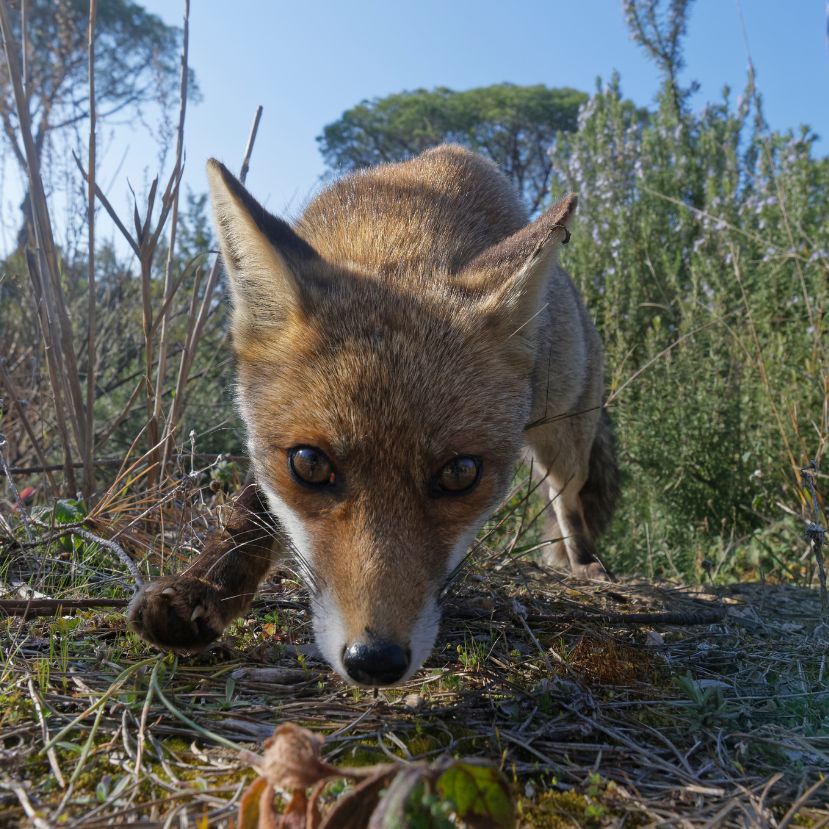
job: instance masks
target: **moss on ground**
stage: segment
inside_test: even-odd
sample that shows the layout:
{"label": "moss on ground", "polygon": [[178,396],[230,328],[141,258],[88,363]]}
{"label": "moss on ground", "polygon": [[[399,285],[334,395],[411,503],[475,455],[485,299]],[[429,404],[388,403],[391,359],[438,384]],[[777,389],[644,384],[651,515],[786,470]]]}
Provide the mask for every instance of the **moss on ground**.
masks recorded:
{"label": "moss on ground", "polygon": [[[11,782],[23,782],[32,809],[53,824],[89,819],[91,829],[138,821],[175,826],[209,813],[212,826],[226,826],[241,788],[253,775],[230,746],[256,749],[277,724],[290,720],[327,736],[323,754],[332,763],[353,766],[448,755],[489,758],[513,781],[521,827],[662,826],[670,818],[696,829],[717,818],[724,829],[741,826],[749,813],[763,826],[782,817],[807,785],[821,785],[818,770],[826,767],[829,718],[826,659],[829,643],[815,590],[788,585],[736,585],[711,591],[626,580],[610,585],[580,583],[495,552],[482,557],[449,600],[438,646],[424,669],[403,687],[374,695],[346,687],[321,661],[312,647],[307,605],[299,584],[286,574],[214,648],[191,658],[159,656],[124,628],[122,611],[83,611],[60,618],[0,619],[0,644],[6,657],[0,671],[0,827],[21,825],[25,813]],[[794,825],[815,826],[828,817],[826,788],[817,788],[809,803],[800,804]],[[51,739],[78,717],[82,719],[56,741],[53,758],[67,780],[79,769],[68,800],[44,752],[44,723]],[[258,669],[289,668],[293,678],[286,684],[256,677]],[[659,613],[684,614],[685,625],[659,624]],[[693,624],[694,614],[718,612],[715,623]],[[89,584],[82,581],[64,595],[89,595]],[[345,790],[334,785],[325,792],[329,802]],[[154,545],[145,537],[135,556]],[[638,622],[624,623],[624,614],[637,614]],[[145,736],[138,763],[139,732]]]}

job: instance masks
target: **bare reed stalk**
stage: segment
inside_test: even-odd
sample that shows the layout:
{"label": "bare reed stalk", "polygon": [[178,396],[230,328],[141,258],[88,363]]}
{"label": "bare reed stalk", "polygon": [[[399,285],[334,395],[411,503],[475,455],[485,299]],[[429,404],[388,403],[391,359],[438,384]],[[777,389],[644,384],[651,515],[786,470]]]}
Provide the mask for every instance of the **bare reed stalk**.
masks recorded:
{"label": "bare reed stalk", "polygon": [[63,467],[67,489],[71,494],[77,490],[74,468],[73,455],[67,426],[61,378],[61,370],[58,359],[59,349],[53,348],[52,325],[47,306],[43,299],[43,294],[38,274],[38,265],[30,251],[26,252],[27,269],[32,285],[40,330],[43,342],[50,385],[53,390],[56,425],[63,450]]}
{"label": "bare reed stalk", "polygon": [[[135,195],[133,217],[135,236],[130,232],[98,185],[94,185],[95,196],[103,207],[136,255],[140,265],[142,298],[142,322],[145,356],[143,377],[139,386],[145,388],[147,418],[148,450],[152,455],[149,460],[151,464],[157,460],[159,428],[158,420],[154,416],[155,407],[154,360],[154,337],[157,325],[169,311],[171,303],[165,302],[158,316],[154,318],[152,306],[152,268],[160,237],[167,223],[181,180],[182,168],[173,168],[162,196],[158,218],[153,223],[153,213],[158,193],[158,176],[154,179],[150,187],[144,218],[140,216]],[[72,155],[85,181],[89,184],[89,175],[76,155]],[[157,467],[153,472],[151,483],[157,480]]]}
{"label": "bare reed stalk", "polygon": [[[176,145],[175,169],[179,171],[183,170],[183,146],[188,87],[189,22],[190,8],[190,0],[184,0],[184,10],[180,86],[180,103]],[[153,418],[155,423],[161,423],[161,404],[167,366],[168,313],[163,313],[160,326]],[[174,295],[173,274],[173,267],[178,218],[179,189],[176,188],[172,208],[170,224],[169,242],[165,272],[164,293],[165,304],[168,308]],[[167,451],[163,451],[158,476],[163,479]]]}
{"label": "bare reed stalk", "polygon": [[70,324],[60,278],[60,272],[49,213],[31,128],[28,103],[23,86],[16,48],[9,20],[8,0],[0,0],[0,30],[9,78],[13,91],[20,135],[23,142],[36,247],[36,252],[27,251],[27,262],[36,297],[52,389],[55,399],[56,416],[63,446],[68,486],[73,490],[75,485],[74,474],[71,467],[71,448],[66,427],[66,416],[63,404],[63,385],[65,384],[72,407],[71,425],[78,448],[85,456],[86,417],[77,368]]}
{"label": "bare reed stalk", "polygon": [[[182,169],[173,169],[167,187],[162,197],[162,206],[154,232],[149,232],[153,206],[158,179],[156,178],[151,189],[144,226],[141,230],[139,241],[143,252],[140,258],[142,291],[143,321],[145,344],[147,432],[150,455],[147,462],[151,465],[156,462],[160,434],[159,423],[155,415],[155,400],[154,385],[152,381],[154,361],[154,333],[155,327],[153,319],[151,287],[152,264],[156,253],[160,235],[164,228],[176,193],[180,184]],[[157,480],[157,468],[152,474],[149,483],[152,487]]]}
{"label": "bare reed stalk", "polygon": [[[165,441],[161,469],[163,470],[169,458],[172,444],[172,436],[180,420],[184,408],[185,390],[194,358],[208,317],[211,310],[212,300],[221,270],[221,257],[218,253],[209,274],[200,306],[197,315],[194,315],[199,285],[195,284],[188,316],[188,325],[184,346],[181,353],[177,382],[172,404],[165,426]],[[244,184],[249,168],[250,160],[263,110],[261,104],[257,108],[244,152],[239,179]]]}
{"label": "bare reed stalk", "polygon": [[151,300],[151,278],[152,262],[155,251],[153,246],[145,245],[146,233],[151,216],[159,177],[155,177],[151,186],[147,208],[146,221],[142,228],[139,224],[137,205],[134,201],[134,213],[136,229],[142,252],[140,258],[142,309],[142,320],[145,349],[145,373],[144,377],[146,413],[149,445],[153,446],[156,442],[157,429],[153,423],[154,402],[153,398],[154,388],[152,383],[153,363],[153,338],[152,334],[153,316]]}
{"label": "bare reed stalk", "polygon": [[90,120],[89,129],[87,198],[88,252],[88,329],[87,352],[87,407],[86,440],[84,460],[85,472],[84,490],[87,497],[95,490],[94,443],[94,410],[96,375],[96,293],[95,270],[95,204],[94,200],[96,161],[96,118],[94,61],[95,57],[95,29],[97,5],[96,0],[90,0],[88,35],[89,116]]}
{"label": "bare reed stalk", "polygon": [[21,47],[22,69],[22,83],[25,97],[28,102],[29,99],[28,74],[28,59],[27,36],[28,17],[27,16],[27,4],[26,0],[22,0],[21,5]]}
{"label": "bare reed stalk", "polygon": [[0,381],[5,388],[13,406],[29,439],[47,480],[49,486],[53,494],[57,492],[55,481],[51,474],[51,469],[47,464],[43,450],[28,419],[27,415],[18,397],[11,378],[5,369],[4,360],[0,360]]}

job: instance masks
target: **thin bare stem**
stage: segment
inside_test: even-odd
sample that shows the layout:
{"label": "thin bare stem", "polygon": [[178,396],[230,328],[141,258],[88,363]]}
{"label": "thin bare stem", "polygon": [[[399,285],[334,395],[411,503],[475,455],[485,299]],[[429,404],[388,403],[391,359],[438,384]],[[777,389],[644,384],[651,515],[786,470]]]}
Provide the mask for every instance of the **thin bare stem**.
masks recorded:
{"label": "thin bare stem", "polygon": [[79,450],[84,454],[86,431],[86,415],[74,350],[73,335],[60,278],[60,271],[46,196],[40,172],[39,156],[32,133],[28,102],[23,87],[15,42],[10,24],[7,0],[0,0],[0,29],[9,81],[13,91],[20,135],[24,147],[34,230],[37,248],[37,257],[30,257],[30,262],[35,265],[29,272],[39,284],[35,286],[45,303],[46,319],[49,328],[44,331],[44,342],[51,336],[55,365],[50,367],[53,390],[57,399],[59,393],[55,385],[65,382],[73,408],[72,426]]}
{"label": "thin bare stem", "polygon": [[[154,338],[157,321],[153,314],[152,301],[152,267],[160,236],[163,231],[177,196],[183,170],[177,166],[171,173],[161,199],[161,207],[154,225],[152,218],[158,190],[158,176],[153,180],[147,199],[146,212],[142,221],[136,203],[134,210],[135,237],[130,233],[100,189],[95,185],[95,194],[133,249],[139,261],[140,269],[142,304],[142,327],[144,338],[144,370],[139,389],[143,388],[146,393],[145,407],[147,418],[146,426],[150,452],[159,452],[159,420],[156,415],[154,373]],[[158,479],[157,457],[151,456],[147,462],[154,468],[150,481],[151,486]],[[74,160],[87,181],[88,175],[76,155]],[[165,313],[170,304],[164,303]]]}
{"label": "thin bare stem", "polygon": [[[195,307],[195,298],[190,310],[188,330],[181,356],[174,398],[165,426],[164,464],[169,457],[173,434],[178,424],[184,408],[185,390],[194,358],[212,305],[212,299],[221,269],[221,257],[217,255],[210,272],[197,316],[194,319],[192,311]],[[246,146],[240,170],[240,179],[243,184],[247,175],[251,156],[263,110],[261,104],[257,108]]]}
{"label": "thin bare stem", "polygon": [[28,65],[28,58],[27,37],[28,23],[27,4],[26,0],[22,0],[21,5],[21,42],[22,72],[22,83],[25,97],[28,102],[29,98],[29,89],[28,80],[29,76]]}
{"label": "thin bare stem", "polygon": [[[180,94],[180,103],[176,145],[175,170],[181,174],[183,164],[184,136],[188,86],[189,25],[190,1],[184,0],[184,12],[181,59]],[[161,404],[167,366],[168,313],[163,311],[161,316],[153,417],[156,423],[161,421]],[[179,188],[176,188],[172,208],[166,266],[165,271],[164,294],[165,308],[169,308],[174,292],[173,279],[173,268],[178,218]],[[166,445],[162,455],[159,470],[159,477],[163,479],[167,456]]]}
{"label": "thin bare stem", "polygon": [[46,476],[51,491],[57,492],[56,484],[51,474],[51,469],[47,464],[43,450],[34,432],[24,408],[21,404],[13,385],[12,381],[5,368],[4,361],[0,359],[0,381],[6,389],[9,398],[17,413],[23,427],[32,445],[34,451],[41,465],[43,472]]}
{"label": "thin bare stem", "polygon": [[[136,256],[140,258],[141,252],[139,244],[121,220],[114,208],[98,185],[93,180],[94,190],[94,194],[134,252]],[[80,160],[77,155],[73,152],[73,157],[80,172],[85,181],[89,181],[89,177]]]}
{"label": "thin bare stem", "polygon": [[[44,705],[35,689],[31,676],[27,681],[27,685],[34,710],[35,710],[44,742],[48,742],[50,740],[47,722],[43,711]],[[53,747],[47,751],[47,757],[51,768],[56,780],[61,788],[65,788],[66,784],[58,760],[57,755]]]}
{"label": "thin bare stem", "polygon": [[84,462],[85,472],[84,489],[88,498],[95,489],[94,444],[94,408],[96,377],[96,293],[95,270],[95,206],[94,201],[96,161],[96,119],[94,63],[95,59],[95,31],[97,4],[96,0],[90,0],[88,38],[89,111],[90,115],[88,159],[87,193],[88,257],[88,329],[87,352],[87,387],[86,391],[87,411]]}
{"label": "thin bare stem", "polygon": [[50,599],[0,599],[0,613],[12,616],[51,616],[62,615],[70,610],[84,610],[104,608],[119,608],[127,606],[130,600],[117,598],[107,599],[92,598],[78,599]]}
{"label": "thin bare stem", "polygon": [[63,452],[63,468],[65,473],[66,489],[71,493],[76,492],[73,457],[65,408],[63,386],[61,378],[62,367],[60,357],[60,343],[55,339],[49,304],[45,299],[41,275],[36,255],[31,251],[26,251],[27,271],[33,291],[45,356],[50,385],[54,399],[55,420]]}

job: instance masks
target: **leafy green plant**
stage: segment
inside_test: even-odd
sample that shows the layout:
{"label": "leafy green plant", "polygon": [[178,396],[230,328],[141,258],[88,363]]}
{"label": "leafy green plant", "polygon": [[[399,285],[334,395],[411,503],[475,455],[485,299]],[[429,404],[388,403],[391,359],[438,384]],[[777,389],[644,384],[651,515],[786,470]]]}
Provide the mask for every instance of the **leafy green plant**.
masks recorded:
{"label": "leafy green plant", "polygon": [[[753,562],[740,549],[762,549],[753,542],[787,518],[778,503],[798,504],[796,468],[824,448],[829,387],[825,346],[829,289],[829,161],[813,157],[810,132],[780,134],[767,130],[752,79],[736,104],[725,89],[722,100],[695,113],[667,79],[654,113],[644,114],[625,101],[618,76],[608,84],[601,85],[581,111],[578,133],[560,135],[553,152],[557,192],[575,191],[580,195],[579,225],[563,259],[586,298],[603,336],[606,352],[609,403],[616,426],[625,481],[622,506],[606,544],[621,569],[697,578],[713,550],[728,551],[716,571],[729,576],[752,569],[781,570],[778,562],[762,553]],[[795,549],[779,555],[794,564]]]}

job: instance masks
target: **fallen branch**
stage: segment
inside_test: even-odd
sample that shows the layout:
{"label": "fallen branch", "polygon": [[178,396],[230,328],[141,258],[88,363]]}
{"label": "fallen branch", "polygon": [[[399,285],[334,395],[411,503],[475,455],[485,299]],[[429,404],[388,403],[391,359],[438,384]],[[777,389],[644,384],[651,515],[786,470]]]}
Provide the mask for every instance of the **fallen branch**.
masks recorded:
{"label": "fallen branch", "polygon": [[528,623],[548,622],[595,621],[603,624],[616,625],[656,625],[689,626],[714,624],[723,620],[727,611],[725,605],[697,611],[685,611],[646,613],[621,613],[590,611],[569,611],[559,614],[530,614],[525,617]]}
{"label": "fallen branch", "polygon": [[99,608],[118,608],[126,606],[129,600],[125,599],[97,599],[93,598],[77,599],[6,599],[0,600],[0,614],[11,616],[52,616],[59,615],[68,610],[79,610]]}

